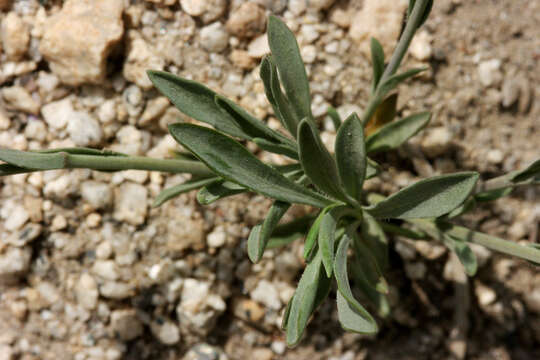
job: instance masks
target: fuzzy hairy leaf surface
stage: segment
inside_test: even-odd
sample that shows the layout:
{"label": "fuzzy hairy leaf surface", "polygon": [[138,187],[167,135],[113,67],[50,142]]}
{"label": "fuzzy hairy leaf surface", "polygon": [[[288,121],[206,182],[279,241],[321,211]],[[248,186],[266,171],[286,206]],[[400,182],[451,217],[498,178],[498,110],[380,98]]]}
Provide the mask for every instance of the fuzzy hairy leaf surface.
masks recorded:
{"label": "fuzzy hairy leaf surface", "polygon": [[318,131],[313,123],[305,118],[300,124],[298,131],[298,137],[300,160],[305,173],[311,180],[314,185],[320,190],[337,199],[343,200],[345,197],[342,189],[340,186],[340,181],[336,164],[333,157],[328,151],[320,139]]}
{"label": "fuzzy hairy leaf surface", "polygon": [[147,72],[149,78],[157,89],[164,95],[183,113],[199,121],[206,123],[223,132],[232,136],[247,139],[251,137],[242,131],[237,125],[234,119],[226,113],[215,103],[216,93],[207,87],[195,81],[181,78],[173,74],[161,71],[155,71],[151,70]]}
{"label": "fuzzy hairy leaf surface", "polygon": [[353,211],[347,206],[338,206],[330,209],[323,217],[319,228],[318,243],[326,273],[328,277],[331,277],[333,269],[335,252],[336,230],[341,219],[348,215],[354,215]]}
{"label": "fuzzy hairy leaf surface", "polygon": [[373,72],[372,91],[374,91],[378,84],[384,72],[385,66],[385,57],[383,48],[379,41],[375,38],[371,38],[370,46],[371,48],[371,53]]}
{"label": "fuzzy hairy leaf surface", "polygon": [[261,258],[267,245],[272,233],[279,222],[291,205],[292,204],[280,201],[274,201],[263,223],[255,226],[252,230],[248,238],[247,244],[248,256],[253,263],[257,263]]}
{"label": "fuzzy hairy leaf surface", "polygon": [[268,20],[268,42],[275,62],[279,71],[282,83],[288,98],[296,114],[298,119],[306,118],[311,118],[311,102],[308,78],[298,45],[293,33],[279,18],[271,15]]}
{"label": "fuzzy hairy leaf surface", "polygon": [[397,148],[421,130],[430,122],[431,115],[428,111],[423,113],[415,114],[400,120],[387,124],[366,139],[366,148],[368,153],[374,153],[391,149]]}
{"label": "fuzzy hairy leaf surface", "polygon": [[377,323],[369,313],[355,298],[351,290],[349,282],[347,266],[348,259],[347,254],[348,249],[351,242],[352,241],[348,230],[342,238],[338,247],[334,265],[334,272],[338,290],[337,296],[338,316],[340,322],[343,328],[349,331],[366,334],[376,333],[378,329]]}
{"label": "fuzzy hairy leaf surface", "polygon": [[192,152],[215,173],[226,179],[269,197],[286,202],[306,204],[321,208],[331,204],[326,198],[308,189],[289,180],[275,169],[263,163],[236,141],[214,130],[196,125],[182,123],[169,126],[169,130],[174,139]]}
{"label": "fuzzy hairy leaf surface", "polygon": [[475,276],[478,266],[476,256],[466,242],[453,236],[446,234],[444,234],[442,238],[444,244],[452,251],[456,254],[459,260],[463,266],[467,275],[470,276]]}
{"label": "fuzzy hairy leaf surface", "polygon": [[327,278],[322,267],[322,261],[319,251],[316,256],[307,265],[301,277],[294,295],[290,303],[290,307],[288,312],[284,318],[286,318],[286,341],[289,346],[294,346],[299,342],[307,324],[309,317],[324,300],[330,291],[331,279]]}
{"label": "fuzzy hairy leaf surface", "polygon": [[246,190],[245,188],[235,183],[228,181],[224,181],[219,179],[201,188],[197,194],[197,201],[202,205],[207,205],[226,197],[231,196],[245,192]]}
{"label": "fuzzy hairy leaf surface", "polygon": [[346,192],[354,199],[360,200],[362,192],[362,187],[366,174],[367,161],[363,127],[361,121],[355,113],[354,113],[347,118],[338,131],[335,144],[335,153],[337,165],[341,182]]}
{"label": "fuzzy hairy leaf surface", "polygon": [[462,204],[474,188],[479,176],[476,172],[462,172],[446,175],[436,176],[419,181],[399,191],[373,206],[366,208],[366,211],[376,218],[399,218],[403,219],[412,218],[434,218],[446,214]]}
{"label": "fuzzy hairy leaf surface", "polygon": [[12,165],[18,167],[36,170],[49,170],[66,168],[66,153],[58,152],[60,153],[50,153],[28,152],[3,148],[5,149],[0,149],[0,160]]}

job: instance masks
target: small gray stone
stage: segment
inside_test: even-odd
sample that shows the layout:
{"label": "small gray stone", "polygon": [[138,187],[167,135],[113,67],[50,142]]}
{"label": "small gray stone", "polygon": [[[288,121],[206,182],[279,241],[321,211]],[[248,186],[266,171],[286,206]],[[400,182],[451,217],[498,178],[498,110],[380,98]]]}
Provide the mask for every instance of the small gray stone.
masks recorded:
{"label": "small gray stone", "polygon": [[228,358],[226,354],[221,350],[208,344],[202,343],[194,346],[190,349],[182,359],[183,360],[227,360]]}
{"label": "small gray stone", "polygon": [[11,210],[4,224],[4,229],[11,231],[15,231],[21,228],[29,219],[29,215],[25,208],[21,205],[15,205]]}
{"label": "small gray stone", "polygon": [[79,279],[75,287],[75,293],[78,303],[83,307],[88,310],[92,310],[96,308],[98,300],[99,295],[96,281],[92,276],[87,273],[83,273]]}
{"label": "small gray stone", "polygon": [[178,327],[173,323],[169,321],[162,322],[164,323],[156,322],[151,323],[151,330],[154,336],[156,336],[161,343],[168,345],[172,345],[177,343],[180,339],[180,333]]}
{"label": "small gray stone", "polygon": [[478,73],[479,79],[481,84],[485,87],[495,86],[499,84],[502,80],[503,75],[500,69],[501,67],[501,60],[497,59],[492,59],[485,61],[481,62],[478,66]]}
{"label": "small gray stone", "polygon": [[101,295],[107,298],[114,299],[124,299],[133,295],[133,288],[131,285],[124,283],[112,281],[108,281],[99,287],[99,291]]}
{"label": "small gray stone", "polygon": [[272,309],[277,310],[281,309],[282,305],[280,299],[279,294],[274,284],[264,279],[259,282],[254,290],[250,294],[252,299],[259,302]]}
{"label": "small gray stone", "polygon": [[15,247],[8,247],[0,256],[0,283],[12,283],[20,276],[24,275],[29,269],[32,252],[30,247],[25,247],[21,248]]}
{"label": "small gray stone", "polygon": [[140,336],[143,332],[143,327],[141,322],[137,316],[136,311],[132,309],[126,310],[116,310],[111,313],[111,329],[118,337],[124,341],[129,341],[134,339]]}
{"label": "small gray stone", "polygon": [[268,43],[268,39],[266,34],[262,34],[251,41],[248,46],[248,55],[254,58],[261,58],[265,55],[271,52]]}
{"label": "small gray stone", "polygon": [[265,13],[263,9],[255,3],[251,2],[247,2],[240,5],[239,8],[232,12],[226,24],[226,27],[229,32],[234,35],[243,38],[249,38],[258,35],[264,31],[266,20]]}
{"label": "small gray stone", "polygon": [[222,51],[227,47],[228,43],[228,34],[223,25],[219,22],[215,22],[202,28],[200,32],[202,46],[207,50],[211,52],[218,53]]}
{"label": "small gray stone", "polygon": [[437,127],[431,129],[427,131],[425,138],[421,142],[422,151],[428,156],[432,158],[436,157],[446,152],[450,147],[452,143],[452,133],[445,127]]}
{"label": "small gray stone", "polygon": [[94,209],[102,209],[108,207],[112,202],[112,192],[109,185],[101,182],[93,181],[86,181],[81,184],[81,194],[83,199]]}
{"label": "small gray stone", "polygon": [[114,280],[118,279],[119,275],[118,269],[116,263],[111,260],[97,260],[92,267],[92,273],[104,279],[109,280]]}
{"label": "small gray stone", "polygon": [[83,146],[98,145],[102,141],[103,135],[99,122],[88,113],[81,111],[73,111],[68,122],[67,130],[72,141],[79,146]]}
{"label": "small gray stone", "polygon": [[74,111],[71,100],[70,98],[64,98],[64,99],[46,104],[41,109],[41,113],[44,119],[48,126],[54,129],[62,129],[66,126],[72,115]]}
{"label": "small gray stone", "polygon": [[503,107],[508,108],[515,104],[519,97],[520,93],[520,84],[515,78],[509,78],[504,81],[502,88],[502,103]]}
{"label": "small gray stone", "polygon": [[115,207],[113,216],[118,221],[125,221],[133,225],[139,225],[145,222],[147,211],[147,200],[148,192],[147,188],[141,185],[132,183],[125,183],[115,190]]}
{"label": "small gray stone", "polygon": [[39,112],[40,106],[39,102],[35,100],[29,92],[24,88],[20,86],[13,86],[11,87],[4,87],[2,90],[2,95],[5,101],[9,103],[13,107],[18,110],[32,114],[37,115]]}

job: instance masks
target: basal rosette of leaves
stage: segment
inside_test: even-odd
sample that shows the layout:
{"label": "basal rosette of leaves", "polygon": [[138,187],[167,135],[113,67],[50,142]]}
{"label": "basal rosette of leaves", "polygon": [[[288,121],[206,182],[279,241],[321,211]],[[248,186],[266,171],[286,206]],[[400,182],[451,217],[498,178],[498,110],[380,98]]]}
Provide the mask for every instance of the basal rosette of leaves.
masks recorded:
{"label": "basal rosette of leaves", "polygon": [[[540,250],[532,246],[523,246],[456,225],[451,221],[456,217],[474,209],[477,202],[490,201],[509,194],[515,187],[540,183],[540,159],[525,169],[482,182],[476,172],[462,172],[423,179],[387,197],[363,191],[364,180],[378,176],[379,168],[369,155],[397,148],[426,126],[430,119],[430,113],[420,113],[394,121],[396,110],[396,86],[424,70],[416,69],[396,72],[416,31],[426,19],[433,1],[410,1],[407,24],[394,53],[386,65],[381,45],[375,39],[371,40],[373,75],[371,97],[362,116],[353,114],[343,121],[332,107],[328,113],[338,131],[333,155],[324,145],[311,110],[311,98],[307,74],[293,33],[275,15],[268,18],[268,40],[272,54],[261,60],[260,75],[269,102],[288,135],[274,130],[229,99],[196,82],[161,71],[147,71],[155,87],[186,115],[212,127],[181,123],[170,125],[169,130],[174,139],[190,152],[168,160],[128,156],[110,151],[81,148],[26,152],[0,148],[0,175],[64,168],[88,168],[105,171],[136,169],[192,174],[192,179],[182,184],[163,190],[155,200],[155,207],[187,191],[198,189],[197,200],[202,204],[209,204],[225,197],[244,192],[254,192],[275,199],[264,221],[252,229],[247,241],[247,253],[252,262],[258,262],[266,249],[285,245],[305,235],[304,254],[306,266],[282,319],[287,342],[292,347],[299,342],[312,314],[329,295],[335,279],[338,317],[343,329],[368,335],[378,331],[378,323],[354,294],[350,279],[381,317],[388,315],[390,308],[387,298],[388,288],[384,275],[388,267],[388,233],[419,239],[431,238],[441,242],[457,255],[469,276],[476,274],[477,261],[468,244],[476,243],[497,251],[522,258],[536,265],[540,264]],[[252,141],[262,150],[291,158],[292,165],[278,166],[262,162],[241,143]],[[292,204],[304,204],[319,209],[315,217],[280,224],[280,220]]]}

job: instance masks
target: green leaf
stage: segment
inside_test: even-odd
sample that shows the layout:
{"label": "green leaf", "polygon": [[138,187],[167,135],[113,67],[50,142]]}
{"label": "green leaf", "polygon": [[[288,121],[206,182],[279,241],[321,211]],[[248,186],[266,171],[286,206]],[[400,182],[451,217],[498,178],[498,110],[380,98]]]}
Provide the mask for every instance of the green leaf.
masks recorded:
{"label": "green leaf", "polygon": [[351,273],[354,280],[360,291],[377,309],[379,316],[383,317],[387,317],[390,313],[390,305],[388,299],[386,295],[375,290],[369,283],[364,275],[356,257],[348,263],[351,265]]}
{"label": "green leaf", "polygon": [[63,152],[55,153],[49,153],[27,152],[9,149],[0,149],[0,160],[15,166],[35,170],[49,170],[66,168],[67,162],[67,153]]}
{"label": "green leaf", "polygon": [[346,232],[339,245],[336,255],[334,266],[334,271],[338,289],[337,297],[338,315],[339,320],[343,328],[349,331],[366,334],[372,334],[378,332],[378,327],[375,321],[372,317],[359,302],[355,299],[350,287],[347,270],[347,253],[349,245],[351,241],[350,235]]}
{"label": "green leaf", "polygon": [[482,202],[492,201],[505,196],[509,195],[514,189],[513,187],[506,187],[502,188],[499,188],[474,194],[475,201]]}
{"label": "green leaf", "polygon": [[474,253],[465,241],[446,234],[444,234],[442,238],[444,244],[452,251],[456,254],[459,260],[464,267],[465,271],[468,276],[475,276],[478,266],[476,257]]}
{"label": "green leaf", "polygon": [[367,164],[363,127],[361,122],[357,115],[354,113],[348,117],[340,128],[336,136],[335,149],[336,160],[340,179],[347,193],[356,200],[360,200],[362,192],[362,187],[366,173],[366,162]]}
{"label": "green leaf", "polygon": [[287,319],[286,330],[286,341],[289,346],[294,346],[299,342],[307,324],[308,319],[315,310],[324,300],[327,296],[330,290],[331,280],[325,276],[322,268],[320,252],[318,252],[311,262],[307,265],[301,277],[294,295],[291,304]]}
{"label": "green leaf", "polygon": [[371,53],[373,72],[372,91],[374,91],[379,83],[380,79],[384,72],[385,66],[385,57],[383,47],[377,39],[372,37],[371,40]]}
{"label": "green leaf", "polygon": [[384,294],[388,294],[388,284],[385,279],[380,268],[381,260],[379,260],[368,246],[364,239],[361,239],[356,232],[350,234],[354,242],[355,254],[359,264],[362,273],[370,286],[377,291]]}
{"label": "green leaf", "polygon": [[426,70],[427,70],[427,66],[422,68],[417,68],[408,70],[398,74],[393,75],[388,78],[382,83],[379,86],[377,92],[377,96],[382,98],[401,83],[410,78]]}
{"label": "green leaf", "polygon": [[405,142],[411,137],[415,135],[429,123],[431,115],[428,111],[410,116],[395,122],[388,123],[366,139],[366,148],[368,153],[374,153],[391,149],[398,147]]}
{"label": "green leaf", "polygon": [[512,178],[511,180],[516,183],[526,181],[532,178],[540,175],[540,159],[534,162],[525,169],[517,172]]}
{"label": "green leaf", "polygon": [[307,260],[311,258],[318,236],[319,232],[320,224],[323,218],[328,211],[338,205],[334,204],[324,208],[319,214],[313,223],[306,237],[304,248],[303,257]]}
{"label": "green leaf", "polygon": [[346,206],[338,206],[330,209],[323,217],[320,224],[318,238],[318,242],[327,276],[330,278],[332,274],[334,259],[335,244],[336,234],[336,230],[341,219],[346,216],[354,216],[354,211],[350,208]]}
{"label": "green leaf", "polygon": [[213,177],[209,178],[200,180],[193,180],[180,184],[170,187],[161,191],[155,199],[151,207],[157,207],[161,205],[165,202],[180,195],[181,194],[210,184],[215,182],[220,178]]}
{"label": "green leaf", "polygon": [[314,185],[320,190],[337,199],[343,200],[345,197],[341,187],[337,169],[335,161],[322,142],[319,136],[318,131],[311,121],[305,119],[300,122],[298,133],[298,137],[300,161],[305,173],[311,180]]}
{"label": "green leaf", "polygon": [[475,209],[476,207],[476,202],[475,197],[471,196],[461,205],[455,209],[448,213],[446,217],[450,219],[456,217],[460,216]]}
{"label": "green leaf", "polygon": [[327,111],[327,115],[329,116],[332,121],[336,132],[338,131],[340,127],[342,122],[341,118],[339,114],[335,108],[331,106],[328,106]]}
{"label": "green leaf", "polygon": [[371,254],[375,257],[378,266],[383,272],[389,267],[388,252],[388,240],[383,229],[375,219],[370,215],[364,212],[363,215],[361,225],[361,237]]}
{"label": "green leaf", "polygon": [[245,188],[235,183],[221,180],[217,180],[207,185],[200,189],[196,196],[198,202],[202,205],[208,205],[216,201],[226,197],[231,196],[245,192],[246,190]]}
{"label": "green leaf", "polygon": [[236,125],[236,121],[229,115],[225,113],[217,106],[215,101],[216,93],[200,83],[194,81],[181,78],[166,72],[149,70],[147,73],[149,78],[157,89],[164,95],[181,111],[185,114],[199,121],[209,124],[215,128],[237,138],[250,139],[249,135],[245,133]]}
{"label": "green leaf", "polygon": [[24,168],[9,164],[0,164],[0,176],[4,176],[13,175],[17,174],[34,172],[35,170]]}
{"label": "green leaf", "polygon": [[419,181],[401,190],[375,205],[365,208],[369,213],[376,218],[432,218],[441,216],[451,211],[463,203],[474,188],[479,176],[476,172],[462,172],[448,175],[436,176]]}
{"label": "green leaf", "polygon": [[267,245],[272,233],[280,220],[292,204],[279,201],[274,201],[263,223],[254,227],[251,232],[248,238],[247,244],[248,256],[253,263],[257,263],[261,258]]}
{"label": "green leaf", "polygon": [[445,234],[464,241],[481,245],[489,249],[524,259],[540,265],[540,250],[530,248],[511,241],[507,241],[491,235],[473,231],[467,228],[450,223],[442,220],[434,221],[422,219],[414,219],[409,221],[434,238],[442,241],[443,234]]}
{"label": "green leaf", "polygon": [[368,157],[367,159],[366,174],[366,179],[370,179],[376,176],[380,173],[380,166],[374,161]]}
{"label": "green leaf", "polygon": [[232,118],[234,119],[238,127],[246,134],[250,136],[250,138],[261,138],[273,143],[278,143],[278,145],[289,147],[291,151],[296,152],[296,145],[292,140],[284,136],[278,132],[269,128],[268,126],[261,121],[250,114],[245,110],[232,101],[220,95],[216,95],[215,100],[216,105]]}
{"label": "green leaf", "polygon": [[300,185],[296,184],[281,174],[275,169],[264,164],[238,142],[220,133],[211,129],[190,124],[179,123],[168,126],[170,133],[177,141],[192,152],[215,173],[226,179],[269,197],[286,202],[306,204],[321,208],[331,204],[328,199]]}
{"label": "green leaf", "polygon": [[260,76],[263,81],[266,95],[273,108],[275,115],[294,138],[296,138],[297,134],[298,119],[291,108],[290,103],[282,92],[275,63],[274,62],[271,56],[266,56],[262,61],[260,68]]}
{"label": "green leaf", "polygon": [[277,143],[272,142],[262,138],[253,138],[252,141],[261,148],[261,149],[272,153],[284,155],[296,160],[298,160],[298,154],[297,150],[285,145]]}
{"label": "green leaf", "polygon": [[311,103],[309,85],[307,74],[300,53],[299,48],[294,35],[281,20],[270,14],[268,21],[268,42],[274,59],[278,68],[282,83],[288,98],[293,107],[298,119],[306,118],[312,118],[311,109]]}

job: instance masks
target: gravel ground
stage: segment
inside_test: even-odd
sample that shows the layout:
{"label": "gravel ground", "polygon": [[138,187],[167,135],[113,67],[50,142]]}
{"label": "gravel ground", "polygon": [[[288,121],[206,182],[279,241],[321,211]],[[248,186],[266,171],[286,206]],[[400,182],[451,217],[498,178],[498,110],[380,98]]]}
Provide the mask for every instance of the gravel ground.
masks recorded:
{"label": "gravel ground", "polygon": [[[378,336],[347,334],[340,329],[332,299],[321,306],[297,349],[287,349],[278,324],[303,266],[301,241],[266,253],[259,265],[249,263],[244,246],[250,228],[262,220],[271,202],[257,195],[238,195],[206,207],[198,205],[192,192],[154,209],[149,205],[160,190],[190,177],[137,171],[106,173],[84,170],[56,171],[13,176],[0,180],[0,359],[182,359],[187,360],[264,359],[540,359],[540,272],[527,263],[474,247],[481,266],[477,277],[466,279],[456,259],[437,243],[393,238],[390,273],[392,316],[382,322]],[[189,120],[153,89],[144,71],[157,68],[199,81],[230,97],[277,129],[279,125],[266,101],[257,65],[268,49],[265,36],[266,16],[272,12],[282,17],[298,37],[313,91],[313,111],[324,129],[323,139],[329,146],[336,136],[324,112],[330,103],[344,115],[362,109],[367,100],[371,76],[367,44],[371,35],[380,39],[388,55],[401,31],[406,0],[144,0],[0,0],[0,146],[24,150],[78,146],[106,148],[135,155],[166,157],[178,147],[166,131],[167,124]],[[435,114],[427,130],[401,149],[377,158],[386,165],[382,178],[369,185],[388,194],[422,177],[459,170],[477,170],[485,179],[521,168],[540,157],[540,107],[535,99],[540,83],[540,2],[523,0],[436,0],[431,17],[416,38],[404,66],[427,65],[430,71],[400,87],[399,116],[430,109]],[[522,189],[462,219],[471,228],[518,242],[539,242],[540,189]],[[289,219],[311,211],[308,207],[294,206],[285,217]]]}

